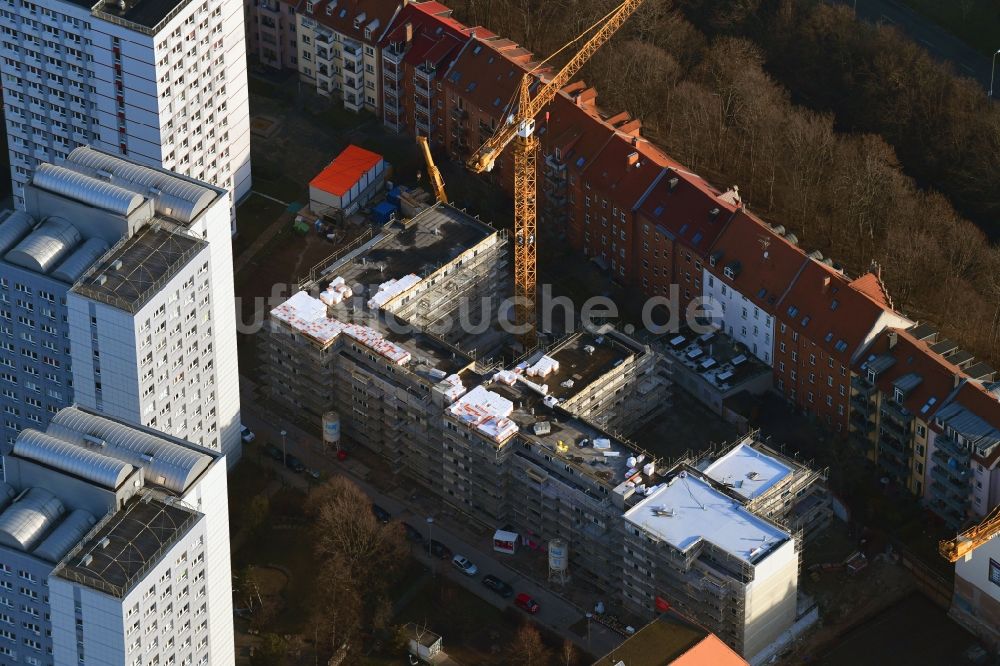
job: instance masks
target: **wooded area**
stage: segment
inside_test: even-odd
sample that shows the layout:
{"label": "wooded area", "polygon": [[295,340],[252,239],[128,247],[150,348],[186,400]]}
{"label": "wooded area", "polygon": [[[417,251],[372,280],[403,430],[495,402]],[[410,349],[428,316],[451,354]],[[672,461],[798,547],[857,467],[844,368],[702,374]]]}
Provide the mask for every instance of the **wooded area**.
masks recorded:
{"label": "wooded area", "polygon": [[[818,249],[859,275],[877,261],[895,306],[913,318],[930,321],[970,351],[996,365],[1000,362],[1000,248],[990,244],[982,229],[1000,237],[1000,109],[976,83],[959,78],[895,30],[859,24],[850,9],[802,0],[660,0],[646,3],[608,47],[598,52],[582,76],[600,91],[599,104],[607,113],[626,109],[644,122],[644,134],[686,165],[722,187],[738,183],[743,200],[757,215],[795,231],[806,251]],[[551,54],[618,3],[614,0],[456,0],[456,17],[514,39],[539,54]],[[979,222],[980,228],[958,213],[956,206]]]}

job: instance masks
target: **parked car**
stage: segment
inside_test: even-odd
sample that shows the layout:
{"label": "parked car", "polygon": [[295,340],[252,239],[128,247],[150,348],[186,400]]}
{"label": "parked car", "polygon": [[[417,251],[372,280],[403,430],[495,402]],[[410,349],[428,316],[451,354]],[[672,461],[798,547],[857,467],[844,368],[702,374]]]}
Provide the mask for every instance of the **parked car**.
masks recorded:
{"label": "parked car", "polygon": [[525,593],[518,593],[514,600],[514,605],[522,609],[531,614],[536,614],[539,609],[538,603],[529,595]]}
{"label": "parked car", "polygon": [[241,439],[244,444],[249,444],[255,440],[255,435],[247,426],[241,426]]}
{"label": "parked car", "polygon": [[483,584],[489,589],[504,598],[510,598],[513,594],[513,588],[507,583],[495,576],[491,575],[487,575],[482,579]]}
{"label": "parked car", "polygon": [[472,562],[463,556],[461,555],[453,555],[452,562],[453,566],[466,575],[473,577],[478,574],[478,567]]}
{"label": "parked car", "polygon": [[283,458],[283,454],[281,449],[277,447],[272,444],[267,444],[265,448],[265,454],[269,457],[276,461],[280,462]]}
{"label": "parked car", "polygon": [[297,473],[303,472],[306,468],[303,462],[295,456],[289,453],[285,458],[285,464],[287,468]]}
{"label": "parked car", "polygon": [[310,477],[317,480],[321,478],[321,473],[319,469],[310,468],[305,471]]}
{"label": "parked car", "polygon": [[421,532],[407,522],[402,523],[405,533],[407,539],[413,543],[422,544],[425,540]]}
{"label": "parked car", "polygon": [[448,559],[452,557],[453,553],[449,548],[442,543],[436,540],[431,540],[429,548],[432,555],[441,559]]}
{"label": "parked car", "polygon": [[375,504],[372,504],[371,507],[373,513],[378,521],[386,525],[391,519],[391,514],[387,511],[381,507]]}

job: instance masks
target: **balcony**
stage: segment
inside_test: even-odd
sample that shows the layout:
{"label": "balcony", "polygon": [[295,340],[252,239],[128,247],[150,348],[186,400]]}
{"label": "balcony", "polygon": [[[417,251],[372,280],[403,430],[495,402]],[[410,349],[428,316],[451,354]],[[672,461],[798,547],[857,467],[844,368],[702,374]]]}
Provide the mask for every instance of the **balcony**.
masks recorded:
{"label": "balcony", "polygon": [[913,419],[913,414],[898,404],[890,400],[882,400],[881,409],[883,415],[888,417],[902,427],[908,427]]}
{"label": "balcony", "polygon": [[850,419],[850,424],[851,428],[864,435],[871,433],[875,429],[875,425],[871,418],[863,413],[856,411],[852,411]]}
{"label": "balcony", "polygon": [[465,109],[458,107],[453,107],[450,113],[451,119],[457,123],[464,125],[464,121],[468,120],[468,113]]}
{"label": "balcony", "polygon": [[898,460],[888,455],[884,456],[880,455],[879,462],[879,466],[888,474],[892,477],[900,481],[906,481],[909,477],[909,468]]}
{"label": "balcony", "polygon": [[971,450],[962,446],[952,438],[943,435],[937,437],[935,441],[935,455],[940,454],[946,457],[954,458],[965,465],[971,457]]}
{"label": "balcony", "polygon": [[414,101],[415,109],[426,114],[430,114],[430,100],[427,98],[419,94],[414,96]]}
{"label": "balcony", "polygon": [[931,468],[930,474],[931,478],[964,495],[967,495],[971,489],[972,475],[969,469],[948,465],[950,464],[934,464]]}
{"label": "balcony", "polygon": [[333,58],[333,53],[332,49],[318,47],[315,52],[316,62],[330,62]]}
{"label": "balcony", "polygon": [[546,155],[545,158],[545,163],[553,172],[565,174],[566,168],[566,164],[557,158],[554,152]]}
{"label": "balcony", "polygon": [[349,92],[360,96],[362,89],[362,79],[351,76],[344,76],[344,85],[345,95]]}
{"label": "balcony", "polygon": [[902,461],[908,460],[910,456],[909,446],[896,438],[884,435],[879,438],[879,446],[881,451],[887,451],[898,458]]}
{"label": "balcony", "polygon": [[901,440],[909,440],[909,431],[891,418],[888,418],[887,414],[883,411],[883,417],[880,421],[880,426],[884,432],[900,439]]}
{"label": "balcony", "polygon": [[316,31],[315,42],[318,44],[330,45],[334,43],[333,37],[332,33],[324,30]]}
{"label": "balcony", "polygon": [[430,127],[428,119],[422,119],[418,117],[415,120],[415,127],[418,133],[424,136],[430,137]]}
{"label": "balcony", "polygon": [[363,51],[361,45],[357,43],[348,42],[344,42],[342,51],[342,55],[346,66],[348,62],[359,65],[361,60]]}
{"label": "balcony", "polygon": [[871,395],[875,390],[875,385],[859,375],[852,375],[851,382],[852,388],[867,396]]}
{"label": "balcony", "polygon": [[390,46],[382,50],[383,60],[393,65],[400,65],[405,54],[405,48],[399,48],[394,45],[390,45]]}

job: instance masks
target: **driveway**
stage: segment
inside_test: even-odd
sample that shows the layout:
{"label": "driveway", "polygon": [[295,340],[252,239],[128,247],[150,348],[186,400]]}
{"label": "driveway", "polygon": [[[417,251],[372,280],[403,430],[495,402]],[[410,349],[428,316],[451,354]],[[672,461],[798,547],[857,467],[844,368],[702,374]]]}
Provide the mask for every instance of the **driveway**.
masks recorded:
{"label": "driveway", "polygon": [[[346,474],[371,497],[373,502],[391,513],[394,518],[408,522],[424,534],[446,545],[454,553],[464,555],[477,565],[479,572],[474,578],[455,570],[450,561],[429,557],[425,548],[413,548],[413,554],[416,559],[429,567],[434,575],[441,575],[459,584],[494,606],[501,608],[511,605],[512,600],[502,598],[482,585],[484,575],[494,575],[510,584],[516,593],[525,592],[538,602],[540,610],[532,619],[563,637],[570,639],[581,649],[598,656],[605,655],[622,643],[623,637],[598,623],[590,622],[590,636],[577,634],[569,628],[584,619],[586,611],[537,581],[530,580],[475,544],[479,539],[447,511],[428,509],[430,493],[415,484],[407,485],[408,498],[404,500],[397,494],[391,495],[367,482],[364,466],[352,460],[341,462],[323,453],[319,438],[286,422],[262,405],[256,404],[250,379],[241,378],[242,421],[256,433],[257,437],[281,446],[280,431],[285,428],[287,451],[301,459],[308,467],[321,470],[328,474]],[[281,477],[290,485],[308,489],[312,479],[281,468]],[[432,528],[426,521],[429,513],[435,519]]]}

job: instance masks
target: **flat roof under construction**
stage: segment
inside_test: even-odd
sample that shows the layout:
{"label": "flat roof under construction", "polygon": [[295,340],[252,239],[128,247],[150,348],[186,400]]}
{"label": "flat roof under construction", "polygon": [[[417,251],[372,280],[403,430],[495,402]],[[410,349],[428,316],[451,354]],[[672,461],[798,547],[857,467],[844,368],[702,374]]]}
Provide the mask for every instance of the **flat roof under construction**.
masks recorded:
{"label": "flat roof under construction", "polygon": [[729,487],[737,494],[749,500],[764,494],[793,471],[778,459],[761,452],[742,441],[703,470],[704,474],[714,480]]}
{"label": "flat roof under construction", "polygon": [[550,393],[548,394],[565,401],[637,353],[611,336],[580,333],[559,345],[547,355],[558,362],[558,366],[544,379]]}
{"label": "flat roof under construction", "polygon": [[154,218],[151,222],[120,242],[86,273],[72,288],[74,292],[134,314],[144,306],[163,282],[171,278],[189,261],[192,256],[207,245],[206,241],[187,234],[184,228],[164,219]]}
{"label": "flat roof under construction", "polygon": [[626,520],[650,535],[664,541],[684,553],[705,541],[749,564],[755,564],[791,537],[787,532],[747,511],[740,503],[724,494],[693,474],[682,471],[669,482],[662,484],[647,498],[625,513]]}
{"label": "flat roof under construction", "polygon": [[[439,203],[420,213],[405,224],[393,223],[384,228],[375,238],[323,270],[323,283],[341,276],[349,287],[378,285],[393,279],[397,280],[411,274],[422,278],[495,233],[495,229],[458,209],[448,204]],[[377,291],[373,287],[370,294],[362,294],[365,302]]]}
{"label": "flat roof under construction", "polygon": [[122,508],[99,525],[78,548],[70,551],[53,573],[59,576],[120,598],[126,596],[132,586],[148,568],[160,560],[166,551],[187,533],[201,515],[169,498],[160,499],[149,493],[133,496]]}

